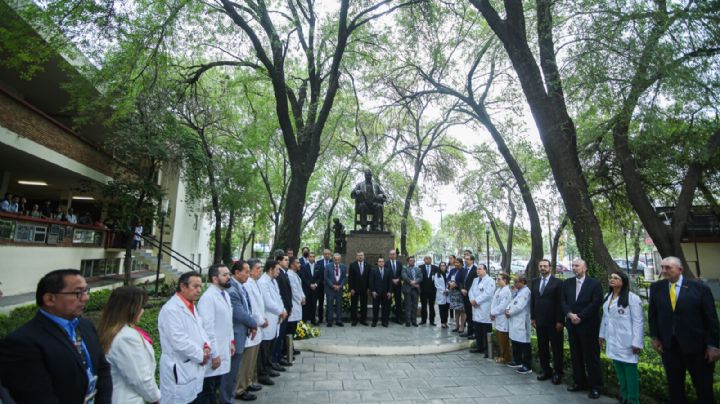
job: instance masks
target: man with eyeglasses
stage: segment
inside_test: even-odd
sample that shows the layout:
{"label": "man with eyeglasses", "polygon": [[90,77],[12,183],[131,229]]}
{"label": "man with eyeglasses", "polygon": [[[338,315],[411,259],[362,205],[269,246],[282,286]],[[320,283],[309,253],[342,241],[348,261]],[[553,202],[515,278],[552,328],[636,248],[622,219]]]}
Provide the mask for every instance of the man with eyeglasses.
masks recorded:
{"label": "man with eyeglasses", "polygon": [[86,282],[80,271],[72,269],[62,269],[49,272],[39,281],[36,291],[36,303],[39,308],[34,318],[13,332],[0,342],[0,378],[14,400],[19,403],[111,403],[112,383],[109,364],[106,360],[95,329],[91,322],[80,317],[89,299],[89,290]]}

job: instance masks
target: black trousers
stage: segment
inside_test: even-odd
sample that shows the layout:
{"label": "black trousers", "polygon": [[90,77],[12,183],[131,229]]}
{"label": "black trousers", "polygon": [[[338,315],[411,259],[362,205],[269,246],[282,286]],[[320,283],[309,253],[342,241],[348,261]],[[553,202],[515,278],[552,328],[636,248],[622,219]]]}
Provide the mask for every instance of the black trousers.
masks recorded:
{"label": "black trousers", "polygon": [[273,346],[275,339],[271,340],[263,340],[260,345],[257,362],[257,372],[259,378],[265,377],[269,377],[269,371],[271,367],[271,357]]}
{"label": "black trousers", "polygon": [[446,304],[439,304],[438,306],[441,324],[446,324],[448,323],[449,309],[449,303],[444,303]]}
{"label": "black trousers", "polygon": [[[358,317],[361,322],[367,322],[367,312],[368,294],[367,290],[356,290],[355,294],[351,296],[350,314],[352,323],[356,323],[358,321]],[[358,308],[358,302],[360,307]]]}
{"label": "black trousers", "polygon": [[302,306],[302,321],[307,323],[308,322],[315,322],[316,320],[317,298],[317,287],[314,291],[310,289],[306,294],[306,304]]}
{"label": "black trousers", "polygon": [[221,378],[220,374],[217,376],[205,377],[203,381],[203,386],[202,390],[191,404],[215,404],[217,401],[217,392],[220,386]]}
{"label": "black trousers", "polygon": [[[536,329],[538,348],[540,363],[543,373],[550,375],[554,372],[559,375],[563,375],[563,345],[564,335],[563,330],[557,331],[554,325],[538,325]],[[552,359],[553,367],[550,366],[550,354],[552,348]]]}
{"label": "black trousers", "polygon": [[524,365],[526,368],[530,369],[532,364],[531,343],[524,343],[515,341],[511,341],[513,354],[513,362]]}
{"label": "black trousers", "polygon": [[421,301],[421,322],[425,323],[428,319],[428,313],[429,315],[429,322],[434,324],[435,320],[435,311],[434,307],[435,295],[435,291],[432,293],[421,293],[420,299]]}
{"label": "black trousers", "polygon": [[372,323],[377,325],[378,319],[378,315],[381,314],[381,321],[383,325],[388,325],[389,320],[390,304],[390,300],[386,293],[380,293],[375,297],[373,299],[373,308]]}
{"label": "black trousers", "polygon": [[713,396],[713,378],[715,363],[708,364],[704,357],[704,351],[693,354],[687,354],[680,351],[678,342],[674,339],[672,348],[668,349],[664,348],[664,353],[662,356],[663,365],[665,369],[668,386],[668,403],[681,404],[688,403],[685,393],[685,382],[686,369],[690,374],[693,385],[698,397],[698,403],[714,403],[716,402]]}
{"label": "black trousers", "polygon": [[324,318],[324,298],[325,300],[324,286],[323,284],[319,284],[317,290],[316,289],[317,295],[317,306],[318,320],[321,324],[322,323]]}
{"label": "black trousers", "polygon": [[472,306],[469,301],[469,297],[464,295],[463,300],[466,316],[466,320],[467,326],[466,331],[468,335],[470,335],[474,334],[472,318]]}
{"label": "black trousers", "polygon": [[482,323],[473,321],[473,327],[475,331],[476,342],[476,346],[479,350],[487,355],[487,333],[492,332],[492,323]]}
{"label": "black trousers", "polygon": [[598,388],[602,387],[602,383],[600,363],[600,348],[598,342],[599,327],[595,327],[589,324],[585,327],[579,329],[574,326],[568,327],[569,342],[571,355],[574,383],[580,386],[586,386],[592,388]]}
{"label": "black trousers", "polygon": [[403,322],[404,318],[404,307],[402,298],[402,294],[401,285],[393,286],[392,285],[393,303],[393,308],[395,319],[400,322]]}

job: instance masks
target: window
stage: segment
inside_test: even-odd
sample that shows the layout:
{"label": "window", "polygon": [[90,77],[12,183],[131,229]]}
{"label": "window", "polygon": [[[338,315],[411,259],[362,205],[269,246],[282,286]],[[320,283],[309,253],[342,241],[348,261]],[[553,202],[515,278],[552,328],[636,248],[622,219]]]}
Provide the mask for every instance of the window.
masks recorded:
{"label": "window", "polygon": [[107,259],[103,258],[101,259],[91,259],[81,260],[80,268],[83,276],[86,277],[98,277],[114,275],[120,273],[121,262],[121,258],[113,258]]}
{"label": "window", "polygon": [[21,223],[17,223],[16,227],[15,236],[15,241],[22,242],[41,243],[45,243],[46,238],[47,234],[47,227],[43,226],[38,226],[33,224]]}
{"label": "window", "polygon": [[14,221],[4,220],[0,220],[0,239],[12,239],[15,229],[15,223]]}

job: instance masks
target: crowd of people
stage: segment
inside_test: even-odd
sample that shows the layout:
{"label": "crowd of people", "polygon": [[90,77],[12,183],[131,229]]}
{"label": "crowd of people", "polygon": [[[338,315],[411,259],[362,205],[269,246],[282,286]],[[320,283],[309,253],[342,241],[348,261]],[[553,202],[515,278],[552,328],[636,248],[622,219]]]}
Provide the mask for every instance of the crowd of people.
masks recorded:
{"label": "crowd of people", "polygon": [[10,193],[6,193],[4,198],[0,202],[0,212],[16,214],[21,216],[25,216],[37,219],[51,220],[83,225],[93,225],[97,227],[104,227],[104,224],[98,220],[94,220],[92,215],[86,211],[78,215],[74,212],[72,208],[62,209],[59,204],[55,204],[49,200],[44,202],[41,207],[38,203],[29,204],[26,198],[18,195],[14,195]]}
{"label": "crowd of people", "polygon": [[[252,393],[275,384],[274,379],[289,369],[296,354],[291,339],[300,319],[316,325],[325,320],[327,327],[344,326],[341,307],[346,282],[351,295],[350,326],[389,327],[391,310],[395,322],[406,327],[435,326],[437,305],[441,327],[477,341],[471,352],[489,357],[488,334],[495,332],[499,350],[494,361],[515,368],[520,375],[532,373],[531,329],[535,328],[541,372],[536,379],[561,384],[564,376],[563,345],[566,328],[572,361],[573,382],[568,391],[587,390],[589,399],[599,398],[602,387],[600,351],[603,346],[614,367],[620,387],[620,403],[639,403],[638,356],[644,345],[644,319],[641,298],[630,291],[630,280],[624,272],[612,271],[605,294],[599,281],[588,276],[586,263],[581,258],[572,262],[574,277],[563,281],[553,276],[549,260],[539,261],[539,278],[531,280],[520,274],[513,278],[501,272],[493,279],[484,264],[476,264],[471,252],[435,266],[427,256],[419,266],[411,255],[402,264],[394,250],[371,265],[360,251],[347,269],[340,256],[324,249],[321,260],[305,248],[300,259],[280,249],[264,265],[258,260],[209,267],[207,288],[203,293],[203,280],[197,272],[188,272],[179,277],[176,294],[163,305],[158,318],[160,361],[155,363],[155,344],[147,333],[137,326],[148,298],[145,291],[131,286],[114,289],[96,327],[81,316],[90,296],[86,281],[77,270],[55,270],[42,277],[35,296],[39,310],[35,317],[0,342],[0,381],[17,403],[59,402],[66,403],[232,403],[236,399],[251,401],[257,397]],[[651,286],[648,317],[652,347],[661,354],[668,382],[668,403],[686,403],[685,374],[689,372],[700,403],[714,403],[712,384],[715,361],[720,357],[718,320],[711,291],[703,282],[683,277],[683,264],[675,257],[666,257],[661,263],[663,278]],[[368,323],[368,299],[372,300],[372,317]],[[160,384],[155,383],[155,371],[159,365]]]}

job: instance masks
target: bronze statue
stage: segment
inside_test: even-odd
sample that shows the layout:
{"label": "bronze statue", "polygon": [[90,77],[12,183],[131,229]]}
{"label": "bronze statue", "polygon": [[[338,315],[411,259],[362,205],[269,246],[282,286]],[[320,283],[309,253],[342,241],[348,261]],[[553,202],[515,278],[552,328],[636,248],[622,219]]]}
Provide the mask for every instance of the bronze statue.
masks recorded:
{"label": "bronze statue", "polygon": [[386,201],[386,197],[380,186],[372,181],[372,174],[369,169],[364,172],[365,177],[364,181],[357,184],[351,194],[351,198],[356,200],[355,213],[355,231],[360,226],[361,231],[368,231],[368,216],[371,216],[370,223],[370,227],[371,231],[384,231],[384,218],[383,205]]}
{"label": "bronze statue", "polygon": [[335,253],[346,254],[346,237],[344,225],[340,222],[338,218],[334,218],[333,220],[334,224],[333,227],[335,246],[334,251]]}

